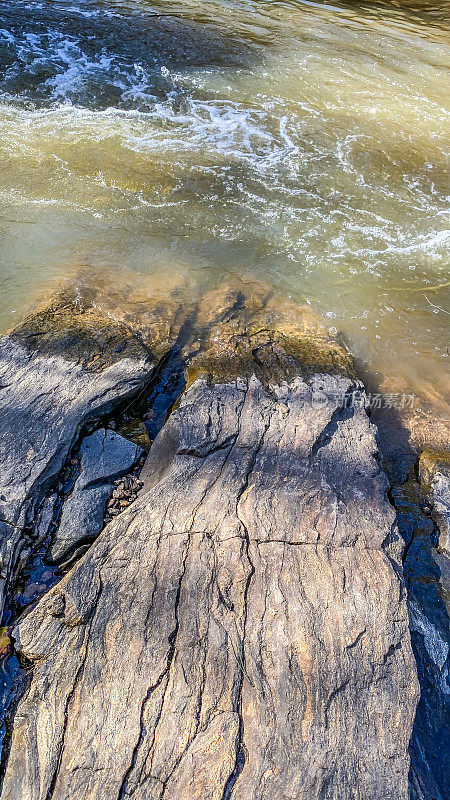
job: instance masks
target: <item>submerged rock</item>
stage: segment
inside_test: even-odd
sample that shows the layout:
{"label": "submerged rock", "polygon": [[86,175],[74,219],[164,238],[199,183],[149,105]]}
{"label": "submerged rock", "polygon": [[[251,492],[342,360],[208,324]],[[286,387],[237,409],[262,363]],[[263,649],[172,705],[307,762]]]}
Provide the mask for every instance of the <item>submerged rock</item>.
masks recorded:
{"label": "submerged rock", "polygon": [[83,439],[79,452],[80,465],[79,472],[72,491],[64,504],[59,525],[54,535],[50,550],[52,560],[59,561],[68,555],[77,544],[94,538],[102,530],[106,504],[114,488],[114,481],[134,467],[144,451],[138,446],[111,430],[100,429]]}

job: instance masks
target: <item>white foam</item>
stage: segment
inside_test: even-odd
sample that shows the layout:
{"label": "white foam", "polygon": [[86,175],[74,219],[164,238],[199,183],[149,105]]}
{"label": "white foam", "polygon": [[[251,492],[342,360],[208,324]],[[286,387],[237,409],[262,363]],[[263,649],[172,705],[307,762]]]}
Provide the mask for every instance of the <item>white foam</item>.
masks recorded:
{"label": "white foam", "polygon": [[[140,64],[103,50],[91,56],[87,53],[80,39],[49,27],[43,32],[38,33],[25,31],[16,35],[5,29],[0,30],[0,35],[7,44],[15,46],[16,56],[14,63],[8,67],[0,78],[0,92],[6,97],[17,102],[30,99],[35,100],[41,99],[55,105],[62,103],[95,106],[97,94],[117,90],[124,106],[140,101],[144,110],[155,102],[155,75]],[[36,87],[35,82],[41,73],[42,82]],[[17,87],[13,95],[10,90],[10,85]],[[31,79],[31,89],[26,89]]]}

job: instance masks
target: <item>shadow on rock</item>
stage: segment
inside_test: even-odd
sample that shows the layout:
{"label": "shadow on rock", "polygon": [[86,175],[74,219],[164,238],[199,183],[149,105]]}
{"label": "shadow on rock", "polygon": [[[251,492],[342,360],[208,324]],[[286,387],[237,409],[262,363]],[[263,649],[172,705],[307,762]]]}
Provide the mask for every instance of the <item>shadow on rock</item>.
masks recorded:
{"label": "shadow on rock", "polygon": [[418,474],[418,450],[411,443],[411,436],[395,409],[381,410],[372,416],[378,427],[380,447],[385,459],[384,466],[391,484],[390,498],[396,510],[400,534],[404,538],[403,570],[408,599],[412,645],[417,664],[421,695],[416,715],[410,747],[411,760],[410,777],[411,800],[445,800],[450,782],[450,766],[448,758],[450,739],[449,617],[445,602],[441,571],[436,559],[448,561],[448,555],[437,555],[438,531],[430,515]]}

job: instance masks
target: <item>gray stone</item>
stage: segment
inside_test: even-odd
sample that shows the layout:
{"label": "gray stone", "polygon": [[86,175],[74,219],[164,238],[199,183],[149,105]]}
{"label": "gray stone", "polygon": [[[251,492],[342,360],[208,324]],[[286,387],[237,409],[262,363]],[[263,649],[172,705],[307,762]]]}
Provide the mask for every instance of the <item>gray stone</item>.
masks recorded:
{"label": "gray stone", "polygon": [[[110,521],[72,570],[20,619],[14,630],[15,646],[31,663],[30,682],[14,717],[11,747],[2,788],[2,800],[104,800],[299,800],[406,800],[408,795],[409,745],[418,696],[416,668],[411,648],[401,562],[402,546],[377,450],[376,431],[361,405],[342,409],[340,399],[351,392],[363,393],[348,354],[297,304],[279,300],[271,287],[237,279],[202,295],[194,314],[178,292],[167,305],[152,304],[139,293],[125,309],[122,294],[108,290],[110,322],[92,312],[86,337],[78,317],[71,329],[65,316],[59,335],[47,314],[32,322],[15,340],[33,360],[39,356],[44,370],[61,356],[95,381],[113,366],[119,372],[126,353],[138,361],[142,341],[163,359],[169,337],[178,339],[176,355],[185,365],[188,386],[153,444],[141,477],[146,483],[135,501],[119,515],[122,499],[114,498]],[[36,494],[28,486],[23,516],[33,520],[49,480],[38,473]],[[67,387],[47,401],[56,420],[64,419]],[[33,373],[37,397],[22,383],[25,407],[41,404],[40,370]],[[54,438],[51,412],[45,412],[39,452],[46,453],[45,437]],[[14,559],[16,517],[11,517],[4,535]],[[429,645],[440,664],[439,641],[429,638]],[[134,333],[125,341],[119,319]],[[116,486],[123,497],[134,487]]]}
{"label": "gray stone", "polygon": [[[191,384],[154,443],[145,469],[146,485],[133,505],[108,524],[87,553],[15,628],[16,648],[34,664],[30,688],[19,703],[1,800],[71,799],[183,800],[408,800],[409,742],[419,693],[401,573],[401,547],[393,509],[386,496],[387,482],[378,462],[375,430],[363,408],[341,409],[334,399],[356,387],[350,378],[316,375],[266,387],[256,377],[212,384],[202,379]],[[317,391],[329,399],[317,407],[311,400]]]}
{"label": "gray stone", "polygon": [[80,470],[72,491],[64,504],[60,522],[51,546],[50,555],[53,560],[61,560],[80,542],[94,538],[102,529],[106,502],[113,491],[114,481],[133,468],[144,452],[142,448],[111,430],[100,429],[83,439],[79,450]]}
{"label": "gray stone", "polygon": [[35,525],[35,535],[36,543],[43,542],[48,536],[53,519],[56,505],[58,498],[57,493],[53,493],[44,500],[37,516],[37,519]]}
{"label": "gray stone", "polygon": [[420,457],[419,468],[421,483],[431,509],[431,514],[439,532],[439,549],[450,556],[450,460],[448,454],[437,451],[425,450]]}
{"label": "gray stone", "polygon": [[[96,321],[94,333],[77,318],[77,330],[72,332],[74,314],[69,310],[56,320],[45,317],[45,325],[40,318],[0,340],[0,522],[7,527],[0,541],[0,558],[2,581],[0,585],[0,614],[4,604],[4,591],[16,568],[23,547],[24,529],[32,526],[46,494],[62,468],[82,426],[88,419],[107,412],[121,400],[133,394],[152,374],[154,365],[146,349],[118,325],[105,334],[105,325]],[[82,354],[77,354],[74,342],[78,342]],[[33,330],[43,326],[42,334]]]}
{"label": "gray stone", "polygon": [[450,468],[437,469],[434,476],[429,497],[432,507],[433,517],[439,529],[439,547],[450,556]]}

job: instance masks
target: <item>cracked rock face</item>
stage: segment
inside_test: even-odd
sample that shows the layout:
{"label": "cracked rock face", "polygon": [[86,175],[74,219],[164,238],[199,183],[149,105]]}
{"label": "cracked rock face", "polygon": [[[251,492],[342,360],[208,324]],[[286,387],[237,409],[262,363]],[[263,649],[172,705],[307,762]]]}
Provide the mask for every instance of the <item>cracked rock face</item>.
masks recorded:
{"label": "cracked rock face", "polygon": [[410,641],[395,514],[386,497],[387,482],[378,462],[374,428],[359,403],[351,410],[341,408],[336,398],[362,388],[350,378],[318,374],[266,387],[255,377],[212,383],[200,378],[190,386],[152,446],[143,474],[145,487],[133,505],[108,524],[89,551],[19,624],[14,633],[18,650],[35,664],[30,687],[18,707],[2,794],[4,800],[59,800],[116,798],[120,800],[299,800],[405,800],[408,796],[408,749],[419,689]]}
{"label": "cracked rock face", "polygon": [[107,412],[121,399],[133,394],[152,373],[154,365],[147,350],[124,328],[94,319],[85,322],[83,314],[73,307],[57,312],[52,311],[37,316],[9,335],[0,338],[0,563],[0,607],[3,608],[4,592],[14,572],[23,547],[27,529],[34,521],[41,503],[64,463],[81,427],[88,419]]}
{"label": "cracked rock face", "polygon": [[140,447],[111,430],[100,429],[82,440],[79,453],[80,463],[80,470],[71,494],[64,504],[60,522],[50,549],[51,559],[58,561],[65,557],[79,542],[94,538],[102,529],[106,503],[113,490],[114,481],[132,469],[144,452]]}

